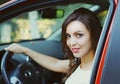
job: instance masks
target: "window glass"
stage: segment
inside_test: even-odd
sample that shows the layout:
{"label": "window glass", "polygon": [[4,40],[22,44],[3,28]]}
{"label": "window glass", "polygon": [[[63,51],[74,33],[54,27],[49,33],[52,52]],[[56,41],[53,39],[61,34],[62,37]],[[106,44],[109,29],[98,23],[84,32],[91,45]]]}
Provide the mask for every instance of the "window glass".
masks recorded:
{"label": "window glass", "polygon": [[[19,42],[25,40],[32,40],[39,39],[52,40],[56,40],[60,41],[61,37],[61,27],[64,20],[72,11],[78,8],[83,7],[87,8],[93,11],[96,11],[100,9],[101,8],[97,5],[86,4],[80,3],[76,3],[78,4],[72,4],[61,6],[52,7],[47,9],[39,10],[35,10],[25,13],[24,13],[5,22],[0,24],[0,44],[14,42]],[[101,23],[102,25],[104,21],[107,13],[107,10],[103,10],[105,11],[101,11],[98,15],[101,21]]]}

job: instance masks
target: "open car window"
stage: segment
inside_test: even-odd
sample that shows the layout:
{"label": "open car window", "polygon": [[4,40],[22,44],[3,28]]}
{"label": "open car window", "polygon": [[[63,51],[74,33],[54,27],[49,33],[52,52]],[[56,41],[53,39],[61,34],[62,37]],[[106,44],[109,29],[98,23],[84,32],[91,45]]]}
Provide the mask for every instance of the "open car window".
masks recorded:
{"label": "open car window", "polygon": [[[100,10],[100,6],[99,5],[95,5],[83,3],[73,3],[75,4],[71,4],[58,6],[36,10],[31,11],[27,12],[24,13],[10,19],[0,24],[0,44],[15,42],[18,42],[26,40],[44,39],[45,40],[55,40],[60,41],[61,39],[61,30],[62,24],[65,18],[73,11],[78,8],[83,7],[87,8],[95,12]],[[98,13],[96,13],[100,19],[102,25],[103,25],[105,18],[107,14],[107,10],[103,10]]]}
{"label": "open car window", "polygon": [[[39,5],[36,3],[34,3],[34,6],[30,8],[28,8],[32,5],[26,5],[26,8],[25,6],[19,11],[16,10],[17,8],[8,14],[5,15],[1,13],[0,20],[0,49],[3,49],[10,44],[14,42],[21,44],[24,46],[31,48],[31,49],[44,54],[58,58],[63,59],[64,54],[63,49],[61,43],[61,29],[63,21],[64,21],[69,14],[75,10],[81,7],[87,8],[88,9],[94,12],[98,17],[102,25],[104,30],[102,33],[101,39],[98,46],[99,48],[97,49],[96,58],[94,64],[95,64],[95,68],[93,65],[92,75],[91,79],[93,79],[92,83],[90,84],[94,84],[96,72],[97,68],[97,64],[98,64],[101,52],[101,51],[103,48],[102,46],[104,42],[104,40],[106,33],[108,24],[110,19],[111,17],[107,15],[110,14],[111,14],[109,10],[109,2],[104,4],[103,5],[104,1],[107,2],[106,0],[100,1],[102,0],[90,0],[94,2],[92,2],[85,0],[81,0],[77,2],[77,3],[71,0],[70,1],[69,3],[65,3],[64,5],[64,2],[67,2],[67,0],[63,2],[62,0],[61,1],[62,3],[58,2],[61,0],[56,0],[56,2],[57,4],[52,5],[49,3],[44,6],[43,5]],[[23,62],[23,58],[26,62],[26,56],[23,54],[19,54],[20,56],[16,55],[12,58],[16,61],[20,61],[21,64]],[[6,0],[3,2],[2,2],[0,6],[1,6],[3,11],[5,8],[9,10],[9,8],[12,5],[5,7],[6,5],[1,5],[5,3],[6,3],[6,1],[16,1],[14,2],[18,3],[18,1],[33,1],[31,0]],[[50,80],[55,81],[57,81],[56,80],[53,74],[52,74],[47,78],[47,77],[45,78]],[[44,0],[40,0],[39,4],[41,4]],[[45,0],[47,1],[55,1],[53,0]],[[46,74],[49,73],[45,71],[45,68],[44,70]],[[105,24],[105,20],[106,22],[107,24]],[[50,83],[48,80],[48,84]],[[20,13],[20,14],[17,13],[21,12]],[[35,5],[37,4],[38,6]],[[106,17],[108,16],[109,18]],[[98,57],[98,60],[96,60],[97,59]],[[78,0],[74,0],[76,1]],[[1,22],[2,20],[2,24]]]}

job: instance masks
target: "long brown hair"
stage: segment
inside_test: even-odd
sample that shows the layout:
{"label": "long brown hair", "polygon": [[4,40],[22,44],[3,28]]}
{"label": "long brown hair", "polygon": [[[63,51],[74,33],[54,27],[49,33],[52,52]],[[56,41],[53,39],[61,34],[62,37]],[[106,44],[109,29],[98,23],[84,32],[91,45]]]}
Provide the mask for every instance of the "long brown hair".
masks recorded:
{"label": "long brown hair", "polygon": [[76,66],[79,66],[81,62],[79,58],[74,58],[73,54],[72,53],[68,47],[66,43],[66,28],[69,23],[73,21],[77,20],[83,23],[89,31],[91,36],[92,42],[92,48],[95,52],[97,45],[100,35],[102,28],[102,27],[98,18],[94,12],[92,12],[89,10],[85,8],[80,8],[76,10],[67,17],[63,23],[62,28],[62,39],[61,39],[64,51],[65,51],[65,57],[70,59],[70,69],[66,76],[64,80],[68,78],[66,77],[69,77],[72,72],[78,67]]}

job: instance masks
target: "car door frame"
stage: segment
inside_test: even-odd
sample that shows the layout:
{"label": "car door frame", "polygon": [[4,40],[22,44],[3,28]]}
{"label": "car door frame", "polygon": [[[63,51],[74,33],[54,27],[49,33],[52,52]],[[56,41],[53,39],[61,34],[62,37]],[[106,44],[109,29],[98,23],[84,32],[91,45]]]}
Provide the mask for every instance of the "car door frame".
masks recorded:
{"label": "car door frame", "polygon": [[[119,29],[118,26],[120,26],[118,23],[119,21],[117,17],[119,17],[120,12],[118,12],[120,9],[120,2],[117,1],[119,0],[109,0],[110,4],[108,16],[108,18],[107,18],[103,28],[104,28],[102,32],[101,39],[100,37],[99,46],[98,44],[95,60],[95,64],[94,62],[93,68],[91,80],[90,84],[114,84],[118,84],[118,82],[116,83],[116,80],[119,81],[118,78],[120,78],[119,74],[117,77],[114,75],[113,77],[113,74],[116,74],[118,73],[118,71],[113,69],[114,68],[118,69],[120,68],[114,67],[117,62],[119,66],[120,62],[116,61],[118,62],[114,61],[116,60],[111,58],[114,58],[112,53],[117,53],[117,56],[120,55],[119,52],[114,50],[114,52],[112,52],[113,50],[112,46],[113,47],[116,43],[115,37],[116,35],[116,31],[120,36],[120,33],[117,32],[117,29]],[[114,47],[114,49],[118,48],[116,47],[118,46]],[[112,65],[112,66],[110,65],[111,63]],[[118,39],[118,41],[117,44],[119,41]],[[112,60],[112,62],[110,61]],[[114,81],[113,79],[114,77]],[[119,57],[118,58],[119,60]]]}

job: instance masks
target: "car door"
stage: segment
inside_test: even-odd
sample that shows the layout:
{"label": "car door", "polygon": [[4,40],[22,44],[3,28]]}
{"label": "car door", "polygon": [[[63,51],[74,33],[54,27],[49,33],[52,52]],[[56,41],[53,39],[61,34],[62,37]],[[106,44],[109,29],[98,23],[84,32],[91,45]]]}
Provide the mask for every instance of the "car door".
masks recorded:
{"label": "car door", "polygon": [[[106,31],[103,30],[103,33],[100,40],[100,44],[98,50],[99,50],[96,55],[96,61],[97,59],[96,65],[94,66],[98,66],[97,70],[96,71],[96,77],[94,72],[94,77],[92,78],[96,81],[94,82],[91,81],[91,84],[95,83],[96,84],[120,84],[120,79],[119,81],[120,76],[120,72],[119,74],[120,69],[119,64],[120,66],[120,51],[119,53],[120,47],[120,43],[119,45],[120,39],[119,40],[120,32],[120,26],[119,22],[120,8],[120,2],[117,0],[109,0],[110,4],[108,17],[110,18],[106,20],[108,22],[106,22],[104,27]],[[102,45],[101,42],[101,41],[104,41]],[[98,62],[98,60],[99,60],[101,61]],[[104,35],[106,36],[103,36]]]}

